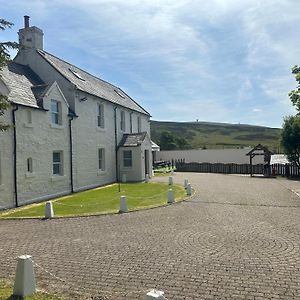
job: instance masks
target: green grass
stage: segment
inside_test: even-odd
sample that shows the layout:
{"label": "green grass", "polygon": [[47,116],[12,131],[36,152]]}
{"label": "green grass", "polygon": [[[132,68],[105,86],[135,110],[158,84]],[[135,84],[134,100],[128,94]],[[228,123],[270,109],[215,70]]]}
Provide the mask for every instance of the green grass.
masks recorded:
{"label": "green grass", "polygon": [[28,300],[62,300],[64,299],[53,295],[40,292],[35,293],[34,295],[23,298],[15,296],[12,296],[13,288],[8,284],[6,282],[0,281],[0,300],[17,300],[21,299]]}
{"label": "green grass", "polygon": [[[167,203],[167,193],[170,186],[164,183],[128,183],[126,184],[121,184],[121,192],[119,192],[118,184],[115,184],[108,186],[86,191],[55,199],[53,200],[53,207],[55,216],[59,217],[68,216],[76,216],[109,213],[118,213],[120,202],[120,196],[126,196],[127,204],[129,211],[139,210],[139,209],[155,207],[163,205]],[[44,217],[45,203],[38,203],[0,213],[0,218],[4,218],[35,217],[40,218]],[[176,201],[183,199],[186,195],[185,190],[182,186],[174,185],[172,187]]]}

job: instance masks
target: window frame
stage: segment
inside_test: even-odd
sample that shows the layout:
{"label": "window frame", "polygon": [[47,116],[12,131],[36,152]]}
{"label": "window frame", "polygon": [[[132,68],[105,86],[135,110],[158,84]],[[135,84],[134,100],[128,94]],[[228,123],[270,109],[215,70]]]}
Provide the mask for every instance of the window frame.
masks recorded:
{"label": "window frame", "polygon": [[120,113],[120,127],[121,131],[125,132],[126,127],[125,122],[125,112],[123,109]]}
{"label": "window frame", "polygon": [[137,131],[140,132],[141,132],[141,116],[137,116]]}
{"label": "window frame", "polygon": [[32,157],[28,157],[26,161],[26,172],[32,174],[33,172],[33,161]]}
{"label": "window frame", "polygon": [[97,106],[97,125],[98,127],[103,129],[105,128],[104,111],[104,104],[102,103],[98,103]]}
{"label": "window frame", "polygon": [[[123,167],[126,168],[132,168],[133,164],[133,159],[132,150],[123,150]],[[125,154],[130,154],[127,158]]]}
{"label": "window frame", "polygon": [[[52,151],[52,175],[55,176],[63,176],[63,151],[56,150],[58,151]],[[55,161],[54,156],[55,154],[59,154],[59,161]],[[58,166],[58,172],[55,171],[55,167]]]}
{"label": "window frame", "polygon": [[[54,99],[51,99],[51,104],[50,108],[51,114],[51,124],[56,125],[62,125],[62,111],[61,102]],[[53,106],[55,103],[55,109],[54,111]]]}
{"label": "window frame", "polygon": [[[105,148],[98,148],[98,171],[105,171]],[[100,154],[101,152],[101,156]]]}

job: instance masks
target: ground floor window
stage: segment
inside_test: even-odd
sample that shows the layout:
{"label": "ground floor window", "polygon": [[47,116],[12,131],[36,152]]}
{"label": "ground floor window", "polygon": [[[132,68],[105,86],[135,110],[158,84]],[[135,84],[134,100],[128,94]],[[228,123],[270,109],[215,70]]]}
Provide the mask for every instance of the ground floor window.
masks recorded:
{"label": "ground floor window", "polygon": [[123,153],[123,166],[126,167],[132,167],[132,151],[130,150],[124,150]]}
{"label": "ground floor window", "polygon": [[105,169],[105,149],[103,148],[99,148],[98,151],[98,169],[102,171],[106,170]]}
{"label": "ground floor window", "polygon": [[54,151],[53,154],[53,175],[63,175],[62,155],[62,151]]}

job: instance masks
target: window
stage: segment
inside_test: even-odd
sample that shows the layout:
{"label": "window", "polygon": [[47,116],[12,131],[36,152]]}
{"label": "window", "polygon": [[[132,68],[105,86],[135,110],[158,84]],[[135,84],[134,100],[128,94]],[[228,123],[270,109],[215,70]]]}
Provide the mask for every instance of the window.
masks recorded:
{"label": "window", "polygon": [[73,75],[74,75],[79,79],[83,81],[85,81],[85,79],[80,75],[82,74],[80,74],[76,71],[73,69],[69,68],[69,72],[70,70]]}
{"label": "window", "polygon": [[54,151],[53,154],[53,175],[63,175],[62,158],[62,152],[60,151]]}
{"label": "window", "polygon": [[27,173],[33,173],[33,161],[31,157],[27,159]]}
{"label": "window", "polygon": [[51,120],[52,124],[60,125],[62,124],[61,115],[61,103],[55,100],[51,100]]}
{"label": "window", "polygon": [[123,153],[123,166],[126,167],[132,167],[132,151],[130,150],[124,150]]}
{"label": "window", "polygon": [[137,118],[137,122],[138,132],[141,132],[141,118],[139,115]]}
{"label": "window", "polygon": [[121,131],[125,131],[125,112],[123,111],[121,111],[121,118],[120,125]]}
{"label": "window", "polygon": [[104,105],[100,103],[98,103],[98,108],[97,123],[98,127],[104,128]]}
{"label": "window", "polygon": [[106,170],[105,169],[105,149],[103,148],[99,148],[98,151],[98,169],[102,171]]}

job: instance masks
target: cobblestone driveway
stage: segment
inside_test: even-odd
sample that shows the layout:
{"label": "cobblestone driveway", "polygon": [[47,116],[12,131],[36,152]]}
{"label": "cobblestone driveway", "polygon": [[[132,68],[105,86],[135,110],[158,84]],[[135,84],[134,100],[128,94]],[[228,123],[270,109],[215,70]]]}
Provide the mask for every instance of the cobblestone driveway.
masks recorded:
{"label": "cobblestone driveway", "polygon": [[[162,289],[169,300],[174,299],[300,299],[300,199],[297,193],[300,189],[300,182],[229,175],[184,173],[173,176],[176,182],[183,183],[184,178],[189,178],[197,193],[188,201],[170,206],[127,214],[106,216],[50,220],[0,220],[0,276],[13,279],[16,265],[16,257],[23,254],[31,254],[37,264],[53,274],[46,273],[41,267],[35,267],[38,286],[47,290],[70,294],[80,293],[85,300],[91,295],[96,299],[142,299],[146,291],[151,288]],[[166,181],[168,177],[155,179]]]}

